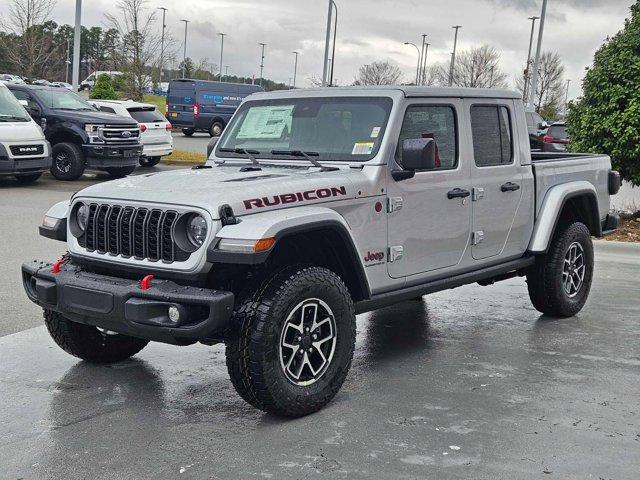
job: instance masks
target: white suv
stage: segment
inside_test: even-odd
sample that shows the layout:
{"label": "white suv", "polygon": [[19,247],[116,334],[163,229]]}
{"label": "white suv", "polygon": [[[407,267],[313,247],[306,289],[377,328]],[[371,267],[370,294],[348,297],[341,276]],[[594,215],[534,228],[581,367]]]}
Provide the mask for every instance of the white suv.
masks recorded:
{"label": "white suv", "polygon": [[140,165],[144,167],[151,167],[158,164],[162,156],[167,156],[172,154],[173,150],[173,141],[171,132],[172,126],[170,122],[159,112],[155,106],[151,104],[141,103],[129,100],[124,101],[108,100],[90,100],[89,102],[102,111],[132,118],[138,122],[141,134],[140,136],[143,147],[143,153],[140,159]]}

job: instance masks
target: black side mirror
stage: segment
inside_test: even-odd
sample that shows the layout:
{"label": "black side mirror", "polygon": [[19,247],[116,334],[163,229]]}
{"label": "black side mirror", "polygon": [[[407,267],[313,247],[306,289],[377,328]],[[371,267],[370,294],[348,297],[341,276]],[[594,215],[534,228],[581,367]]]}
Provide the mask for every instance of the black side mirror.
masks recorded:
{"label": "black side mirror", "polygon": [[211,154],[215,147],[220,137],[212,137],[207,146],[207,158],[208,160],[211,155]]}
{"label": "black side mirror", "polygon": [[40,118],[42,114],[41,110],[38,106],[32,105],[30,105],[26,107],[26,109],[30,116],[35,119],[39,119]]}
{"label": "black side mirror", "polygon": [[418,170],[431,170],[436,168],[436,148],[435,141],[431,139],[418,138],[420,139],[404,139],[402,146],[402,165],[405,170],[415,171]]}

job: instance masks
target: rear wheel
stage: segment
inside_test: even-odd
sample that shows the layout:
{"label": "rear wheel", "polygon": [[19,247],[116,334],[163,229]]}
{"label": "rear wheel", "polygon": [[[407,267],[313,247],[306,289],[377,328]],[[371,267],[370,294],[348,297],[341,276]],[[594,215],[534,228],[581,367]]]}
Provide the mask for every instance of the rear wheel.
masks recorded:
{"label": "rear wheel", "polygon": [[124,360],[138,353],[147,345],[149,341],[98,329],[93,326],[77,323],[70,320],[58,313],[44,309],[44,318],[46,326],[51,336],[58,346],[68,353],[89,362],[96,363],[111,363]]}
{"label": "rear wheel", "polygon": [[122,178],[134,172],[136,167],[135,166],[119,167],[114,167],[106,168],[105,170],[111,177],[116,178]]}
{"label": "rear wheel", "polygon": [[345,379],[352,361],[355,339],[355,318],[352,300],[345,285],[336,274],[324,268],[314,267],[291,267],[277,273],[246,295],[235,310],[226,346],[227,367],[233,384],[241,397],[251,404],[267,412],[282,416],[299,417],[320,410],[335,396]]}
{"label": "rear wheel", "polygon": [[553,238],[547,254],[537,258],[536,263],[527,274],[527,281],[530,298],[535,308],[543,314],[556,317],[569,317],[577,314],[583,307],[588,297],[592,283],[594,258],[592,241],[588,228],[582,222],[576,222],[560,229]]}
{"label": "rear wheel", "polygon": [[214,121],[209,130],[209,133],[211,137],[219,137],[224,129],[224,125],[220,122],[218,121]]}
{"label": "rear wheel", "polygon": [[53,145],[52,154],[52,160],[51,173],[56,179],[68,181],[77,179],[83,174],[85,167],[83,154],[81,148],[77,145],[72,143],[64,142]]}
{"label": "rear wheel", "polygon": [[160,162],[161,158],[161,157],[157,156],[155,157],[140,157],[139,164],[143,167],[152,167],[156,165]]}
{"label": "rear wheel", "polygon": [[187,136],[191,136],[194,134],[195,130],[196,129],[188,128],[183,128],[182,131],[183,135]]}
{"label": "rear wheel", "polygon": [[36,181],[41,177],[42,174],[43,173],[39,172],[37,173],[21,174],[15,175],[16,180],[21,184],[30,184]]}

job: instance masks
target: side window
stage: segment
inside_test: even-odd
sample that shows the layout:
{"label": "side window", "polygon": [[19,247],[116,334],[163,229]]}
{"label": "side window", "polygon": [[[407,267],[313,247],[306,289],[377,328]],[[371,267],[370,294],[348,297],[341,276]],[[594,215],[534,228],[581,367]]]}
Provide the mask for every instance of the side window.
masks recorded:
{"label": "side window", "polygon": [[26,92],[18,90],[13,90],[12,92],[16,98],[20,101],[27,101],[29,107],[38,107],[38,105],[32,97]]}
{"label": "side window", "polygon": [[114,113],[115,115],[115,111],[113,108],[104,106],[99,106],[99,110],[103,112],[110,113]]}
{"label": "side window", "polygon": [[504,106],[473,106],[471,109],[471,121],[474,155],[476,165],[480,167],[489,166],[505,165],[513,163],[513,150],[512,131],[509,110]]}
{"label": "side window", "polygon": [[398,146],[396,153],[396,158],[399,164],[402,165],[402,144],[405,139],[433,138],[436,143],[436,170],[456,169],[458,163],[456,115],[452,106],[423,105],[422,106],[411,106],[407,108],[399,137]]}

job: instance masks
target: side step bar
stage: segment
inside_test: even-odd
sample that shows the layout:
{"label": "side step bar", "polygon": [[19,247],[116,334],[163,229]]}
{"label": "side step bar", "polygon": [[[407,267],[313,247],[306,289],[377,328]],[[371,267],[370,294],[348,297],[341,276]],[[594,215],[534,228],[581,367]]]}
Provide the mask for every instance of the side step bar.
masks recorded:
{"label": "side step bar", "polygon": [[356,314],[364,313],[435,292],[453,288],[472,283],[485,281],[493,278],[504,279],[512,277],[505,275],[513,272],[517,272],[525,269],[531,266],[535,263],[535,257],[531,256],[515,260],[502,264],[468,272],[449,277],[431,281],[426,283],[401,289],[397,291],[387,292],[373,296],[369,299],[355,303],[355,310]]}

